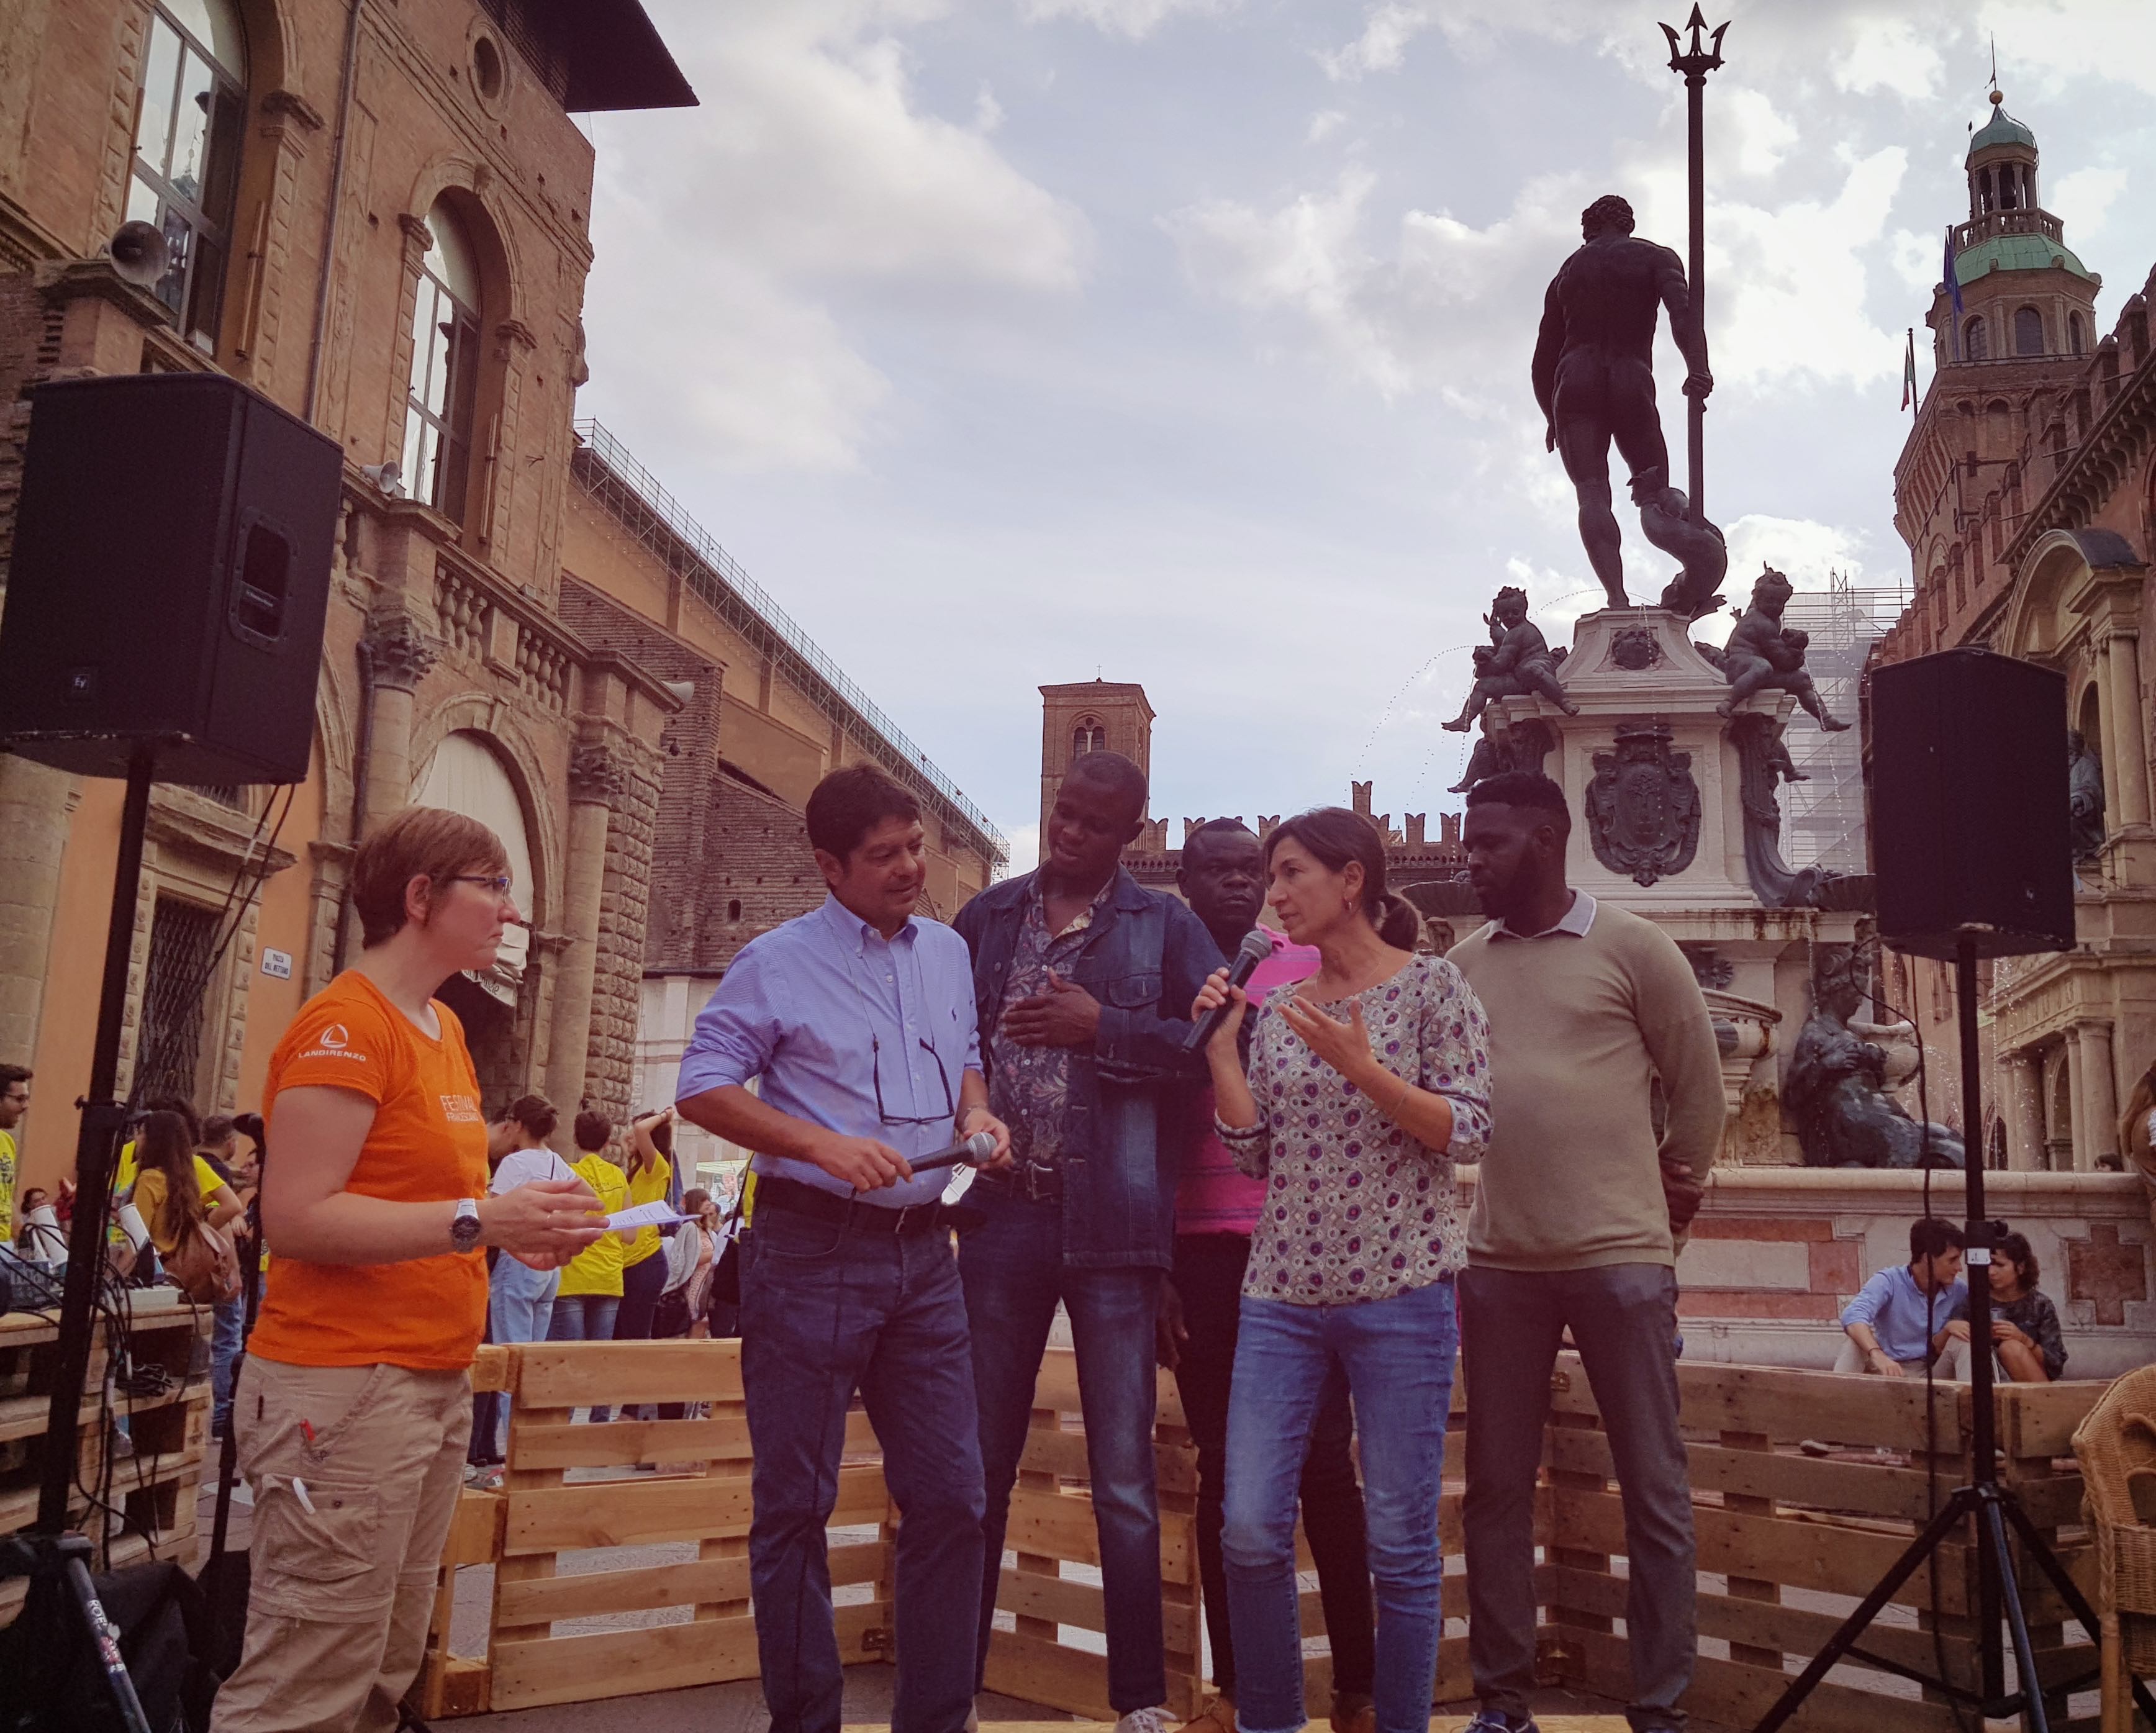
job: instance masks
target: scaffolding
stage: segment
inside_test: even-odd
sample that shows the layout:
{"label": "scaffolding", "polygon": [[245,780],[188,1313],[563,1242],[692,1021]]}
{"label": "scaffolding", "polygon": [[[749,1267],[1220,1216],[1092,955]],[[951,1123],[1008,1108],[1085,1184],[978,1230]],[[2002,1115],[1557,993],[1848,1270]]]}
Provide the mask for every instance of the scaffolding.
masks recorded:
{"label": "scaffolding", "polygon": [[1870,651],[1909,604],[1907,588],[1856,588],[1839,572],[1830,573],[1829,589],[1793,595],[1784,613],[1784,624],[1808,633],[1807,667],[1830,715],[1853,725],[1845,732],[1827,732],[1801,709],[1792,715],[1784,737],[1794,766],[1805,780],[1787,783],[1781,791],[1783,856],[1794,869],[1817,866],[1833,871],[1859,873],[1868,869],[1861,736],[1857,726],[1861,674]]}
{"label": "scaffolding", "polygon": [[973,831],[998,875],[1010,857],[1004,834],[774,601],[601,423],[581,418],[573,424],[578,446],[572,454],[572,475],[631,535],[667,564],[706,604],[772,659],[788,681],[829,709],[849,733],[942,810],[942,816]]}

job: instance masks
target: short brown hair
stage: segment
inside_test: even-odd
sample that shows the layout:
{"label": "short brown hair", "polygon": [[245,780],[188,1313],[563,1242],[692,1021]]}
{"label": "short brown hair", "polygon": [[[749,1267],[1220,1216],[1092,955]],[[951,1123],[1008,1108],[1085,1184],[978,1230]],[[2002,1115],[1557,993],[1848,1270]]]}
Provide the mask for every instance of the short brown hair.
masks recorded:
{"label": "short brown hair", "polygon": [[366,838],[357,849],[352,871],[350,895],[362,922],[363,946],[370,947],[387,941],[406,925],[405,889],[415,876],[440,884],[467,872],[506,870],[507,854],[499,837],[481,822],[448,810],[416,806],[404,809]]}

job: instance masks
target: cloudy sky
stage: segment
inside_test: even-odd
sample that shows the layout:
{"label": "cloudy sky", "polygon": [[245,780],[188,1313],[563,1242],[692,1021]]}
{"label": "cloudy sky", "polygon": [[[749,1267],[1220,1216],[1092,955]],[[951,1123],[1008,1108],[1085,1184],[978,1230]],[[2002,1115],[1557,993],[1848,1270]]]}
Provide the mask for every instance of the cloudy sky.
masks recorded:
{"label": "cloudy sky", "polygon": [[[586,413],[603,420],[1007,833],[1020,869],[1034,851],[1041,684],[1101,677],[1142,682],[1155,708],[1155,814],[1276,813],[1344,797],[1359,777],[1393,814],[1446,808],[1465,746],[1435,725],[1458,706],[1491,592],[1524,582],[1556,642],[1594,596],[1561,469],[1545,454],[1527,372],[1543,291],[1594,195],[1622,192],[1649,237],[1684,248],[1683,93],[1656,23],[1671,0],[647,0],[703,105],[690,112],[600,115]],[[2156,8],[2135,1],[1728,0],[1727,66],[1708,87],[1709,512],[1729,532],[1734,574],[1768,558],[1809,588],[1837,568],[1871,586],[1907,580],[1890,510],[1904,329],[1922,326],[1947,222],[1966,216],[1966,130],[1984,115],[1993,36],[2008,107],[2039,136],[2045,201],[2104,288],[2102,329],[2156,260]],[[1626,526],[1634,595],[1656,594],[1668,568]],[[1665,424],[1682,451],[1676,356],[1663,340]]]}

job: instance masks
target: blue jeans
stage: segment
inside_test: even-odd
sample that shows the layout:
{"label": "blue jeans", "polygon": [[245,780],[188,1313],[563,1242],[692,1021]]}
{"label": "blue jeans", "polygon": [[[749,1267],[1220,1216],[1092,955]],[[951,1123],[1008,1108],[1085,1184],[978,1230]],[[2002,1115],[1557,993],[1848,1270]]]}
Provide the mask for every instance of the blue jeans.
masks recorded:
{"label": "blue jeans", "polygon": [[232,1405],[234,1367],[243,1346],[244,1295],[217,1304],[214,1310],[212,1352],[213,1413],[212,1431],[221,1437],[229,1422]]}
{"label": "blue jeans", "polygon": [[[552,1305],[545,1339],[550,1341],[611,1341],[620,1301],[620,1295],[557,1295]],[[588,1418],[593,1423],[603,1423],[611,1418],[611,1407],[593,1406]]]}
{"label": "blue jeans", "polygon": [[[497,1344],[531,1343],[550,1340],[551,1322],[560,1279],[559,1270],[536,1271],[505,1251],[499,1255],[490,1278],[489,1339]],[[497,1439],[493,1459],[506,1460],[511,1396],[502,1392],[497,1407]]]}
{"label": "blue jeans", "polygon": [[742,1376],[752,1452],[750,1570],[762,1686],[774,1733],[839,1733],[844,1679],[834,1629],[825,1530],[835,1505],[849,1405],[858,1390],[883,1451],[885,1479],[901,1514],[895,1559],[894,1613],[897,1670],[892,1733],[959,1733],[973,1705],[974,1602],[980,1591],[983,1495],[965,1306],[947,1236],[934,1232],[901,1238],[760,1206],[742,1253]]}
{"label": "blue jeans", "polygon": [[1442,1617],[1438,1520],[1444,1448],[1458,1332],[1454,1284],[1445,1280],[1381,1300],[1341,1305],[1309,1305],[1244,1298],[1229,1414],[1224,1556],[1238,1674],[1237,1724],[1242,1733],[1286,1733],[1305,1723],[1294,1533],[1301,1479],[1328,1377],[1336,1366],[1346,1373],[1361,1448],[1369,1566],[1377,1607],[1373,1695],[1378,1733],[1424,1733],[1430,1723]]}
{"label": "blue jeans", "polygon": [[1073,1269],[1062,1262],[1061,1206],[996,1195],[978,1186],[968,1197],[987,1213],[987,1223],[962,1238],[959,1260],[972,1334],[973,1378],[979,1397],[979,1438],[987,1494],[976,1684],[984,1672],[1011,1497],[1029,1425],[1035,1382],[1059,1299],[1070,1318],[1105,1592],[1110,1702],[1118,1715],[1166,1702],[1158,1506],[1152,1438],[1157,1397],[1154,1322],[1162,1272],[1155,1268]]}

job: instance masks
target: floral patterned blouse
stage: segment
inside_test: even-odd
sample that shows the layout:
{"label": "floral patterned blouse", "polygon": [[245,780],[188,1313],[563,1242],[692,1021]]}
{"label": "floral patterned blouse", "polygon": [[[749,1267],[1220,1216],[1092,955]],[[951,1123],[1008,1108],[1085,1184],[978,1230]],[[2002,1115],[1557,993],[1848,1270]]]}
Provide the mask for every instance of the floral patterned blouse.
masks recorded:
{"label": "floral patterned blouse", "polygon": [[1465,1228],[1454,1182],[1454,1163],[1477,1159],[1491,1133],[1489,1028],[1479,1002],[1455,966],[1440,958],[1417,954],[1394,976],[1358,995],[1375,1054],[1391,1074],[1449,1098],[1455,1125],[1448,1149],[1435,1151],[1411,1138],[1292,1033],[1278,1007],[1295,986],[1278,987],[1255,1012],[1248,1072],[1260,1122],[1241,1131],[1215,1121],[1242,1172],[1268,1180],[1266,1200],[1255,1227],[1244,1295],[1307,1305],[1379,1300],[1451,1276],[1466,1265]]}

